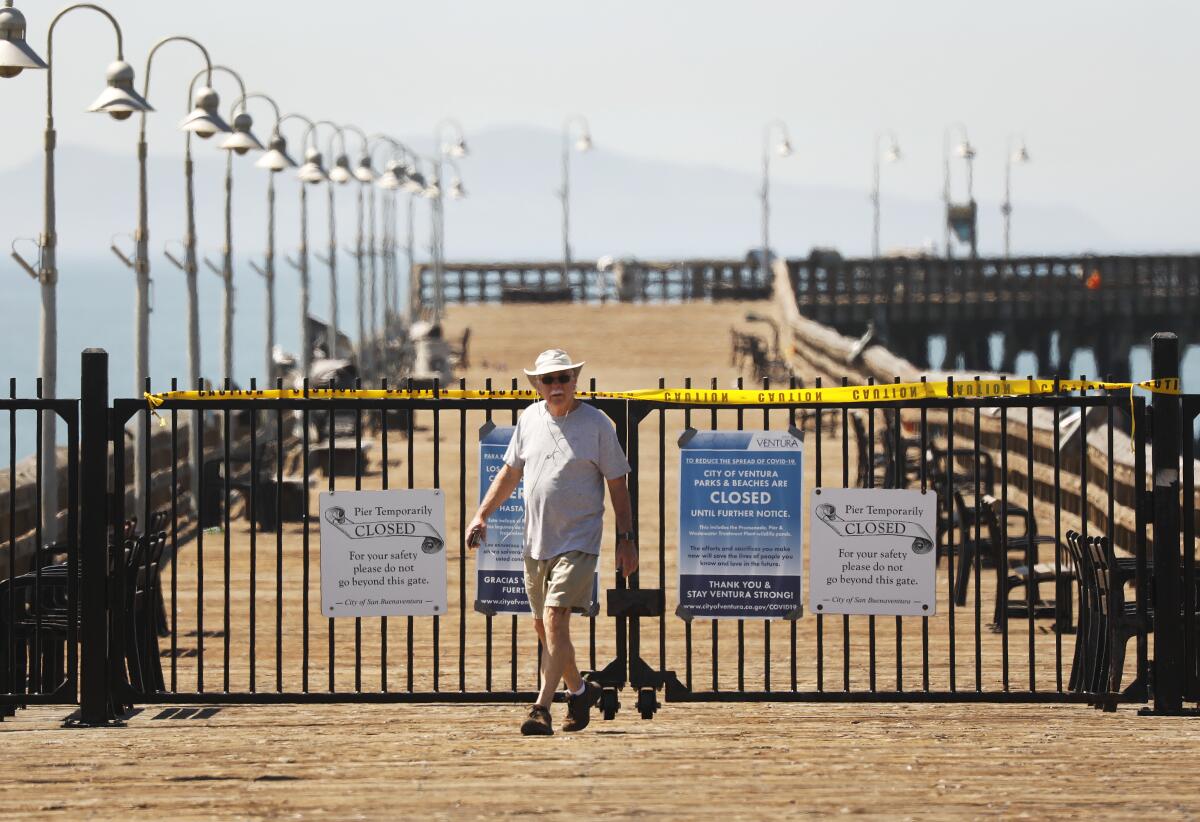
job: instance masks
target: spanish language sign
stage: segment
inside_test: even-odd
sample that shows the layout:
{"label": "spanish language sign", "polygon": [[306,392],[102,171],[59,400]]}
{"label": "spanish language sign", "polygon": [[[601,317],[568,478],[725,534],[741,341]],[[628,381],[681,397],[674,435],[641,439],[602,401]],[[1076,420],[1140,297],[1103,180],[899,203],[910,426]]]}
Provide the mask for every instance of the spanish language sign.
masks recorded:
{"label": "spanish language sign", "polygon": [[[489,517],[485,540],[477,547],[476,580],[476,609],[493,613],[529,613],[530,609],[524,583],[523,545],[524,541],[524,513],[523,490],[523,478],[512,495]],[[497,427],[487,422],[480,431],[480,500],[484,496],[498,473],[504,466],[503,457],[515,429],[511,426]]]}
{"label": "spanish language sign", "polygon": [[438,615],[447,611],[444,495],[440,490],[410,490],[342,491],[320,493],[321,610],[328,617],[353,616]]}
{"label": "spanish language sign", "polygon": [[707,618],[762,618],[799,617],[801,605],[802,553],[802,441],[799,432],[773,431],[697,432],[689,430],[680,438],[681,468],[680,474],[679,577],[680,615]]}
{"label": "spanish language sign", "polygon": [[[531,611],[524,583],[524,538],[525,512],[523,496],[524,482],[523,477],[513,494],[488,519],[485,541],[477,547],[475,610],[485,613],[527,614]],[[485,496],[492,482],[504,465],[503,458],[515,429],[511,426],[498,427],[486,422],[480,431],[480,500]],[[585,612],[593,616],[599,612],[599,571],[594,576],[591,607]]]}
{"label": "spanish language sign", "polygon": [[884,615],[933,615],[936,610],[935,494],[915,490],[891,489],[815,489],[811,495],[809,606],[817,613]]}

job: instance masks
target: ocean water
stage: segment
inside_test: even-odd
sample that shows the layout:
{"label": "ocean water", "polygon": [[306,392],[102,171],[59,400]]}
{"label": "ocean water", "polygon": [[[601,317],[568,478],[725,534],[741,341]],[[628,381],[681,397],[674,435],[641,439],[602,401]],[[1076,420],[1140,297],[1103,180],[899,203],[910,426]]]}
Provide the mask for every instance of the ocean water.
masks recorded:
{"label": "ocean water", "polygon": [[[140,396],[141,388],[134,385],[135,280],[133,272],[111,255],[81,259],[61,258],[58,292],[58,397],[78,397],[82,350],[100,347],[108,351],[110,397]],[[0,297],[0,387],[6,397],[15,378],[17,397],[36,396],[41,306],[40,287],[7,258],[0,265],[7,280]],[[173,377],[178,379],[180,388],[188,387],[185,275],[161,256],[151,260],[150,374],[154,390],[168,390]],[[266,365],[265,290],[264,280],[243,260],[235,262],[234,377],[244,387],[254,377],[262,383]],[[202,265],[200,274],[201,372],[214,378],[221,368],[222,280]],[[276,343],[295,353],[301,336],[298,278],[294,270],[280,259],[276,274]],[[36,451],[35,413],[19,412],[14,415],[0,413],[0,468],[9,465],[11,416],[15,416],[16,453],[18,460]],[[349,257],[339,260],[339,329],[355,337],[357,332],[354,260]],[[328,317],[329,283],[327,268],[314,264],[310,313],[321,318]],[[65,441],[64,425],[58,425],[59,441]]]}

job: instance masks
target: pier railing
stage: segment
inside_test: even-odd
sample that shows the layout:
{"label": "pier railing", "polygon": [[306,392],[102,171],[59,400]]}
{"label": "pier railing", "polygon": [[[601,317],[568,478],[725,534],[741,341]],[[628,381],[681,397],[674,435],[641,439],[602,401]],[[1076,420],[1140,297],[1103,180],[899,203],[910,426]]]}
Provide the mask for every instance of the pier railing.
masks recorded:
{"label": "pier railing", "polygon": [[[599,263],[592,261],[576,261],[565,273],[561,262],[444,263],[441,281],[441,302],[449,304],[556,302],[597,302],[611,300],[626,302],[677,302],[694,300],[763,299],[770,297],[774,278],[753,261],[702,258],[667,261],[618,260]],[[438,302],[437,276],[433,265],[417,264],[413,270],[413,280],[417,293],[413,296],[424,306]]]}
{"label": "pier railing", "polygon": [[844,259],[839,256],[815,254],[809,258],[787,261],[788,276],[800,314],[829,325],[875,319],[880,305],[898,319],[937,319],[942,317],[996,319],[1015,317],[1055,317],[1086,314],[1092,317],[1139,316],[1180,316],[1194,313],[1200,305],[1200,255],[1032,257],[989,259],[894,258]]}

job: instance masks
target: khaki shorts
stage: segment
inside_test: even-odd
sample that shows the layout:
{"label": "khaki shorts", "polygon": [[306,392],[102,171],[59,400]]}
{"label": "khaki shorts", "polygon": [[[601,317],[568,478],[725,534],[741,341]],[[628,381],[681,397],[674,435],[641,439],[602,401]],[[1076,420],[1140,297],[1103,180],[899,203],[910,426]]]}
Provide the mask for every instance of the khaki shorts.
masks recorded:
{"label": "khaki shorts", "polygon": [[564,607],[579,611],[588,611],[591,606],[598,556],[580,551],[571,551],[546,560],[536,560],[526,555],[524,561],[525,569],[524,580],[534,618],[541,618],[545,607]]}

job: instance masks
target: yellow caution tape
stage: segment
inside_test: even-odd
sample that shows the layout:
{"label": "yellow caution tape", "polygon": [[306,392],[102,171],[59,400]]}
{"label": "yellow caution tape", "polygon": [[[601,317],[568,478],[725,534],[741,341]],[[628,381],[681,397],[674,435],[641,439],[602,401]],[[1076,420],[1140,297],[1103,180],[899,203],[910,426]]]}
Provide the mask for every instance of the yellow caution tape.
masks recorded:
{"label": "yellow caution tape", "polygon": [[[1179,379],[1120,382],[1076,380],[988,380],[887,383],[870,385],[815,387],[787,389],[727,389],[671,388],[624,391],[577,391],[576,396],[582,399],[636,400],[665,404],[753,405],[844,404],[951,398],[990,398],[1049,395],[1088,391],[1113,391],[1139,388],[1150,392],[1175,395],[1181,393]],[[292,389],[173,391],[144,395],[152,411],[169,401],[274,400],[310,399],[315,400],[486,400],[490,399],[537,400],[539,396],[535,390],[423,389],[331,389],[314,388],[306,390]]]}

